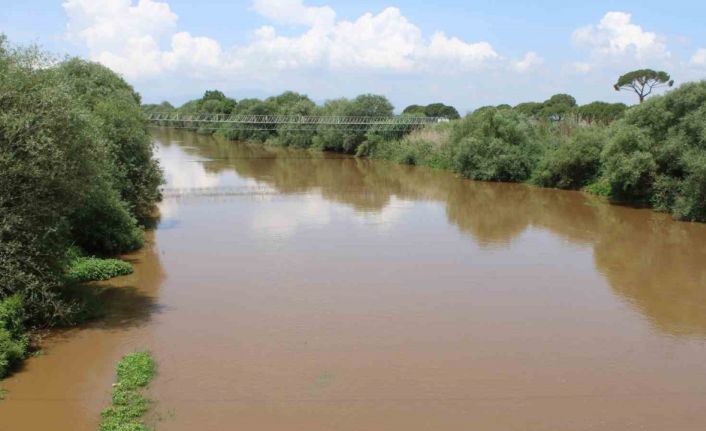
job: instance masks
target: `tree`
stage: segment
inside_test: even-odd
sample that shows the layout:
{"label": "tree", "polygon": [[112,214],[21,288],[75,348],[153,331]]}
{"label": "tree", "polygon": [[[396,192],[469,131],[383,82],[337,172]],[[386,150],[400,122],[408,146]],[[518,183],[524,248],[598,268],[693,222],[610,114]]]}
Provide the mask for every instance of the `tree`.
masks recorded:
{"label": "tree", "polygon": [[672,87],[674,83],[669,74],[663,71],[657,71],[650,69],[640,69],[622,75],[614,85],[616,91],[626,90],[630,89],[638,95],[641,104],[647,96],[652,93],[654,89],[662,87]]}
{"label": "tree", "polygon": [[411,105],[404,109],[402,113],[415,116],[440,117],[451,119],[456,119],[460,118],[458,111],[452,106],[441,103],[433,103],[425,106],[419,105]]}
{"label": "tree", "polygon": [[566,94],[556,94],[542,104],[543,106],[541,112],[543,116],[552,120],[560,121],[577,106],[576,100],[573,96]]}
{"label": "tree", "polygon": [[460,116],[457,110],[452,106],[441,103],[433,103],[426,106],[424,110],[426,116],[431,117],[442,117],[450,119],[459,119]]}
{"label": "tree", "polygon": [[406,114],[416,116],[426,116],[425,107],[425,106],[414,104],[406,107],[402,112],[402,114]]}
{"label": "tree", "polygon": [[534,117],[538,115],[541,111],[543,107],[543,104],[539,102],[525,102],[519,104],[514,107],[515,110],[520,113],[529,117]]}
{"label": "tree", "polygon": [[612,103],[614,104],[598,101],[578,107],[577,112],[581,120],[586,121],[588,124],[599,123],[606,125],[622,117],[627,107],[625,104],[621,103]]}

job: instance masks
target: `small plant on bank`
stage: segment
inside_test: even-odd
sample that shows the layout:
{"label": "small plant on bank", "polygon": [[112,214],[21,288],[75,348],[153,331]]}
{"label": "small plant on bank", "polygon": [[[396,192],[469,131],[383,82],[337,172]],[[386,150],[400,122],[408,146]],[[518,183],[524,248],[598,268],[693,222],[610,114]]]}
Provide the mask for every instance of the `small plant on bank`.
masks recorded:
{"label": "small plant on bank", "polygon": [[116,259],[105,259],[94,257],[76,257],[70,263],[67,272],[67,277],[70,282],[81,282],[107,280],[114,277],[125,275],[132,273],[133,269],[131,263]]}
{"label": "small plant on bank", "polygon": [[14,366],[26,357],[29,344],[29,340],[26,334],[24,325],[25,317],[23,302],[21,296],[16,294],[0,301],[0,379],[6,376]]}
{"label": "small plant on bank", "polygon": [[152,380],[156,372],[156,363],[149,352],[136,352],[124,356],[117,366],[117,381],[114,385],[112,396],[112,404],[101,413],[100,431],[147,431],[151,429],[143,423],[143,417],[149,408],[150,402],[141,392]]}

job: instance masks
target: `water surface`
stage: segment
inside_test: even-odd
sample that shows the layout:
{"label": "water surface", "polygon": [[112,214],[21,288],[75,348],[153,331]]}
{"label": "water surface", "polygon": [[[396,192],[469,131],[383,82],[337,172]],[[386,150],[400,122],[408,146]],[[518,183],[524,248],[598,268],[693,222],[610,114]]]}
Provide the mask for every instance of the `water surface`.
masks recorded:
{"label": "water surface", "polygon": [[145,249],[127,257],[135,263],[136,273],[111,282],[112,313],[110,319],[49,337],[43,355],[30,359],[22,370],[3,383],[10,393],[0,404],[0,430],[96,430],[101,408],[108,405],[114,365],[123,353],[151,348],[159,364],[159,374],[150,391],[161,430],[469,430],[703,430],[706,426],[706,225],[675,222],[661,213],[609,205],[579,193],[462,180],[449,173],[339,156],[232,143],[179,131],[155,131],[161,162],[167,175],[161,221]]}

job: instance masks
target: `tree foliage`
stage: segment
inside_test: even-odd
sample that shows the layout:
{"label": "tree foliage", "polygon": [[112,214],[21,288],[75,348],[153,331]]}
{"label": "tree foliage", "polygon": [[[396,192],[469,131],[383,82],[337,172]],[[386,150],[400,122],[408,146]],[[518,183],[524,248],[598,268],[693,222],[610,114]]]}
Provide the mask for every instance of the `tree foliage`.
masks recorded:
{"label": "tree foliage", "polygon": [[555,121],[560,121],[577,107],[576,99],[572,96],[567,94],[557,94],[552,96],[542,104],[542,107],[540,113],[543,117]]}
{"label": "tree foliage", "polygon": [[607,125],[621,118],[628,107],[622,103],[609,103],[597,101],[578,107],[577,112],[580,119],[587,122],[589,124],[594,124]]}
{"label": "tree foliage", "polygon": [[639,69],[627,73],[619,77],[614,86],[615,91],[630,90],[637,94],[640,104],[644,101],[646,97],[652,94],[653,90],[662,87],[672,87],[674,82],[666,71],[657,71],[650,69]]}
{"label": "tree foliage", "polygon": [[501,109],[487,109],[476,112],[462,121],[466,124],[459,140],[454,158],[456,171],[468,178],[482,180],[519,182],[528,179],[536,164],[539,159],[542,149],[531,126],[524,117],[511,110]]}
{"label": "tree foliage", "polygon": [[147,134],[144,116],[139,108],[139,95],[118,76],[104,67],[79,60],[69,60],[58,63],[37,49],[13,49],[3,40],[0,44],[0,189],[0,299],[16,294],[22,294],[28,317],[36,324],[49,324],[69,320],[73,305],[61,299],[66,251],[70,244],[79,244],[97,253],[115,253],[132,249],[142,244],[142,233],[136,218],[148,215],[159,196],[157,190],[162,174],[152,156],[152,143]]}
{"label": "tree foliage", "polygon": [[438,117],[450,119],[456,119],[460,118],[458,111],[452,106],[441,103],[433,103],[425,106],[419,105],[411,105],[404,109],[402,113],[410,115],[432,117]]}

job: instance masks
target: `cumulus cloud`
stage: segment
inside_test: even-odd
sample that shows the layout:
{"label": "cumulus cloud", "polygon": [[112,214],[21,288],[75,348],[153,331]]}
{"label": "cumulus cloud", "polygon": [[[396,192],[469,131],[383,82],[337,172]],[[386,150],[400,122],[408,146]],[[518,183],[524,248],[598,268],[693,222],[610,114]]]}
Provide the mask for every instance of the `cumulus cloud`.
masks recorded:
{"label": "cumulus cloud", "polygon": [[698,66],[706,66],[706,49],[702,48],[697,50],[691,58],[690,60],[690,64]]}
{"label": "cumulus cloud", "polygon": [[597,25],[589,25],[575,30],[572,36],[573,41],[577,46],[590,48],[592,56],[599,58],[621,58],[630,57],[641,61],[668,58],[670,54],[662,37],[652,32],[646,31],[640,26],[632,22],[631,14],[624,12],[613,11],[605,14]]}
{"label": "cumulus cloud", "polygon": [[537,67],[542,65],[544,61],[537,53],[533,52],[527,52],[524,58],[514,63],[514,67],[516,71],[522,72],[526,72],[536,68]]}
{"label": "cumulus cloud", "polygon": [[253,9],[261,15],[277,23],[295,25],[304,25],[314,27],[330,27],[334,24],[336,15],[335,11],[328,6],[314,7],[304,5],[302,0],[254,0]]}
{"label": "cumulus cloud", "polygon": [[[272,22],[253,32],[250,41],[246,44],[225,49],[213,38],[193,36],[187,32],[177,30],[178,17],[165,1],[154,0],[72,0],[66,0],[63,5],[68,16],[67,37],[87,47],[91,59],[100,62],[132,79],[138,79],[175,71],[193,76],[214,77],[230,73],[257,78],[280,71],[313,68],[332,70],[357,70],[402,73],[410,73],[434,70],[448,72],[475,70],[504,61],[487,41],[470,42],[438,32],[427,38],[418,26],[408,20],[397,7],[389,7],[376,14],[366,13],[354,20],[337,20],[335,11],[329,6],[312,7],[300,0],[254,0],[253,10]],[[508,68],[520,71],[528,70],[542,61],[535,53],[528,53],[527,57]],[[303,30],[299,35],[285,36],[278,34],[277,25],[302,26]]]}

